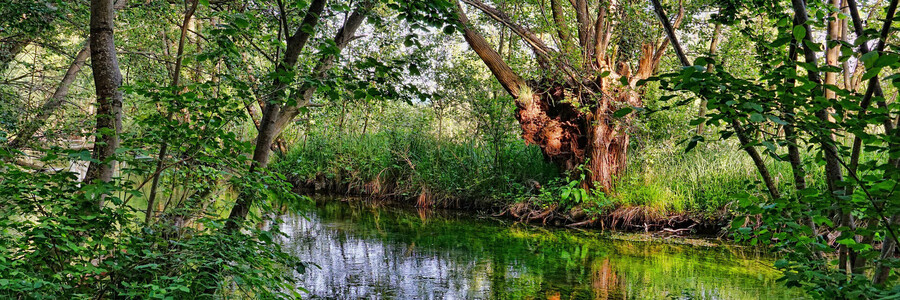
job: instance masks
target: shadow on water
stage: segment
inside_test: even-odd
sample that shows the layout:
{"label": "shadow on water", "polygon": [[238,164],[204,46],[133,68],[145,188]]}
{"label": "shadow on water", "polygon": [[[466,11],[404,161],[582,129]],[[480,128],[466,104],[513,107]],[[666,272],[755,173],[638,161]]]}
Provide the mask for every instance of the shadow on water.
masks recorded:
{"label": "shadow on water", "polygon": [[288,235],[283,242],[287,250],[307,261],[318,265],[300,276],[300,286],[310,292],[306,297],[347,299],[370,298],[425,299],[657,299],[673,298],[694,299],[790,299],[803,297],[798,291],[785,288],[774,280],[780,275],[770,267],[770,260],[741,252],[729,247],[703,247],[656,242],[636,242],[610,239],[599,233],[535,227],[451,212],[432,212],[368,206],[331,201],[318,204],[314,211],[304,216],[283,216],[282,230]]}

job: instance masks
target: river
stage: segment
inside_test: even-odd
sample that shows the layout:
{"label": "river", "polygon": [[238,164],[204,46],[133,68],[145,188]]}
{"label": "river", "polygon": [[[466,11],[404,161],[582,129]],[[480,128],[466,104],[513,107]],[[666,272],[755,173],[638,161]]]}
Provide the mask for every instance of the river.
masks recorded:
{"label": "river", "polygon": [[299,276],[299,287],[309,291],[302,294],[307,298],[348,299],[665,299],[794,299],[803,297],[797,290],[786,288],[775,280],[780,276],[766,256],[736,247],[693,245],[698,243],[676,243],[671,240],[647,238],[643,235],[611,235],[592,231],[537,227],[499,219],[474,216],[470,213],[412,210],[331,201],[318,204],[306,214],[282,216],[283,243],[285,250],[315,265]]}

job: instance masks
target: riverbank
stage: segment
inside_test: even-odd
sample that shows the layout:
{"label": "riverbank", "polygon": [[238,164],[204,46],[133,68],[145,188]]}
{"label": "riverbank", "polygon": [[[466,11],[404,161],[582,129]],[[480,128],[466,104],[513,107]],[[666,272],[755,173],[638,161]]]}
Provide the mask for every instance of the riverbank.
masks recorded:
{"label": "riverbank", "polygon": [[[757,177],[752,163],[732,144],[726,141],[709,143],[698,146],[692,153],[684,153],[675,145],[647,145],[635,150],[629,161],[629,168],[620,178],[614,194],[608,195],[596,190],[583,190],[575,179],[545,161],[537,147],[529,146],[518,140],[507,141],[498,147],[480,143],[437,138],[411,130],[398,130],[343,137],[310,134],[303,140],[294,142],[289,152],[278,157],[273,165],[299,193],[317,193],[364,196],[409,206],[480,210],[522,221],[558,226],[585,227],[631,231],[657,231],[678,234],[695,233],[716,234],[730,222],[735,195],[746,194]],[[789,178],[790,170],[774,164],[772,170],[782,178]],[[779,185],[790,185],[789,181],[779,181]]]}
{"label": "riverbank", "polygon": [[292,182],[295,193],[307,195],[312,194],[323,196],[319,201],[361,202],[403,208],[430,209],[434,208],[460,211],[510,220],[523,223],[547,226],[651,233],[668,236],[683,236],[687,235],[716,236],[722,235],[731,218],[730,214],[724,210],[717,214],[698,214],[694,213],[660,214],[649,210],[644,207],[622,207],[608,211],[601,211],[591,207],[576,206],[571,208],[564,208],[554,205],[544,207],[528,202],[519,202],[503,205],[458,206],[453,204],[470,203],[490,203],[482,201],[456,201],[442,202],[442,206],[436,206],[426,200],[428,196],[421,194],[417,197],[409,197],[380,193],[367,187],[378,186],[370,182],[362,187],[325,181]]}

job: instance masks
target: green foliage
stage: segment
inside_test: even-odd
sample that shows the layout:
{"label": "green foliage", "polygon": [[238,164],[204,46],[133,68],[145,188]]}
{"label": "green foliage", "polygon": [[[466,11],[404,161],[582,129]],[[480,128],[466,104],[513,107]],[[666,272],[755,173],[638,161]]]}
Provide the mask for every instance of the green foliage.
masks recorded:
{"label": "green foliage", "polygon": [[502,196],[516,194],[532,181],[544,181],[556,176],[556,168],[544,161],[539,150],[519,142],[499,145],[500,154],[493,152],[496,148],[473,141],[456,142],[435,137],[418,129],[425,126],[415,124],[408,129],[388,130],[365,134],[339,137],[326,134],[308,133],[304,140],[293,145],[290,152],[273,165],[274,169],[301,183],[315,181],[322,175],[329,181],[358,188],[373,182],[386,186],[394,186],[394,192],[410,198],[426,193],[435,200],[434,204],[448,204],[441,202],[453,200],[507,202]]}
{"label": "green foliage", "polygon": [[[0,215],[0,248],[3,252],[0,261],[0,296],[12,298],[110,298],[125,297],[175,299],[222,297],[289,298],[295,297],[294,274],[305,270],[306,265],[280,249],[277,220],[272,220],[268,213],[287,205],[294,207],[304,201],[292,193],[280,174],[265,172],[248,174],[246,154],[252,146],[233,131],[244,115],[238,99],[214,83],[187,84],[176,90],[138,82],[123,89],[135,107],[156,108],[133,114],[115,158],[120,165],[118,176],[110,183],[83,184],[69,169],[72,161],[91,161],[90,151],[47,148],[34,163],[52,167],[49,171],[27,170],[12,162],[31,159],[24,153],[0,148]],[[234,202],[228,183],[233,190],[252,191],[246,195],[256,198],[258,214],[237,231],[224,230],[224,219]],[[161,177],[157,204],[147,208],[146,197],[154,175],[157,171]],[[158,170],[155,155],[163,141],[170,147]],[[275,222],[267,227],[254,226],[257,222]],[[147,211],[154,214],[145,222]]]}
{"label": "green foliage", "polygon": [[[895,108],[893,104],[874,108],[866,107],[863,93],[849,88],[847,81],[840,85],[823,83],[824,72],[841,73],[841,67],[818,65],[803,58],[805,53],[811,58],[823,51],[824,45],[808,39],[818,30],[823,30],[833,10],[823,3],[810,2],[808,12],[812,19],[806,24],[796,24],[797,19],[784,12],[781,2],[761,3],[735,3],[727,17],[747,23],[739,26],[741,38],[754,46],[756,67],[748,72],[737,72],[717,67],[711,72],[703,72],[702,64],[714,62],[712,58],[698,59],[698,65],[660,76],[661,89],[694,95],[708,101],[709,118],[694,120],[722,128],[719,132],[722,141],[736,135],[741,139],[740,146],[772,160],[758,165],[760,179],[747,182],[758,187],[749,192],[736,195],[738,211],[746,218],[736,218],[732,223],[735,239],[753,244],[767,244],[785,255],[775,266],[786,272],[782,280],[789,286],[801,287],[817,298],[877,298],[895,296],[900,290],[896,280],[895,231],[897,217],[900,210],[894,191],[898,176],[896,133],[882,127],[885,123],[893,127],[890,114]],[[862,55],[852,45],[830,40],[827,47],[842,47],[841,60],[853,59],[863,63],[858,67],[866,69],[860,80],[875,78],[884,69],[900,69],[899,58],[880,58],[898,55],[892,52]],[[763,19],[757,19],[760,11],[766,11]],[[791,53],[800,53],[798,61]],[[763,185],[764,179],[774,184]],[[896,76],[882,78],[893,81]],[[876,96],[875,102],[884,100]],[[786,180],[793,184],[779,183]]]}
{"label": "green foliage", "polygon": [[[584,168],[583,164],[568,172],[566,176],[555,178],[543,185],[537,198],[539,205],[546,206],[555,205],[564,210],[571,209],[575,207],[581,207],[590,212],[601,213],[614,208],[613,201],[607,198],[604,192],[598,187],[590,189],[584,187],[588,170]],[[600,186],[596,184],[593,186]]]}
{"label": "green foliage", "polygon": [[[4,228],[0,235],[0,273],[5,274],[0,281],[0,296],[12,298],[26,297],[32,299],[54,298],[143,297],[164,299],[200,297],[206,293],[253,295],[262,298],[291,296],[292,270],[304,271],[305,265],[281,250],[274,237],[279,232],[248,227],[246,233],[228,233],[222,230],[223,223],[200,213],[192,217],[182,214],[161,219],[153,224],[144,224],[135,217],[136,211],[127,203],[137,192],[119,182],[84,185],[70,172],[45,173],[20,171],[14,166],[4,163],[0,188],[0,208],[0,227]],[[191,222],[191,227],[180,222]]]}

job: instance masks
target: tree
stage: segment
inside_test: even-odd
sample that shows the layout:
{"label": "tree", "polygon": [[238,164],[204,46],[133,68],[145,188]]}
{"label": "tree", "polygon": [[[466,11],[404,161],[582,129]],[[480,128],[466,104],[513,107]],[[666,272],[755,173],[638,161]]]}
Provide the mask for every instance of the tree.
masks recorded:
{"label": "tree", "polygon": [[[293,35],[288,38],[283,60],[277,65],[275,73],[283,76],[276,76],[269,93],[264,100],[263,114],[259,125],[250,173],[263,170],[267,167],[273,141],[299,113],[302,107],[308,106],[318,87],[310,84],[304,84],[296,94],[290,96],[294,98],[285,104],[287,93],[286,89],[294,79],[294,67],[302,50],[319,21],[320,16],[325,4],[326,0],[316,0],[311,3],[305,16]],[[325,77],[341,50],[345,48],[353,38],[357,30],[363,22],[374,3],[367,1],[360,4],[345,20],[333,39],[333,46],[328,53],[321,53],[321,57],[313,70],[312,79],[319,80]],[[237,223],[245,219],[253,202],[253,198],[247,193],[242,193],[229,215],[229,229],[235,229]]]}
{"label": "tree", "polygon": [[90,53],[89,45],[85,45],[77,54],[51,97],[44,102],[35,118],[26,124],[17,132],[15,137],[9,142],[7,146],[13,149],[18,149],[24,146],[30,141],[32,137],[46,122],[49,117],[55,113],[58,108],[62,106],[68,94],[69,89],[84,65]]}
{"label": "tree", "polygon": [[[508,28],[531,48],[538,67],[546,71],[534,80],[527,80],[518,75],[497,53],[469,22],[461,3],[457,3],[458,21],[464,26],[463,33],[465,39],[516,103],[516,117],[520,124],[526,143],[539,145],[547,158],[570,170],[584,163],[589,173],[587,185],[595,185],[607,192],[612,192],[615,178],[625,169],[629,143],[628,128],[634,117],[633,111],[642,107],[643,90],[639,82],[650,77],[657,70],[670,42],[665,38],[636,41],[613,36],[627,23],[640,21],[623,9],[628,3],[582,0],[549,2],[553,20],[551,34],[556,33],[555,47],[550,47],[531,29],[517,23],[503,11],[477,0],[461,0],[495,21]],[[635,46],[639,48],[636,62],[630,61],[632,54],[625,51]],[[673,23],[677,28],[684,16],[683,5]],[[565,17],[572,12],[575,16],[574,22]],[[573,26],[578,33],[574,37],[569,31]],[[571,7],[564,7],[564,3],[570,3]],[[596,17],[590,12],[597,11]]]}
{"label": "tree", "polygon": [[122,111],[123,99],[122,94],[119,90],[122,80],[116,53],[113,27],[115,18],[114,0],[91,0],[90,29],[90,45],[91,59],[97,100],[96,111],[96,135],[92,157],[84,182],[93,184],[96,180],[107,182],[111,180],[115,169],[115,163],[114,156],[119,145],[119,135],[122,129]]}
{"label": "tree", "polygon": [[[790,0],[790,13],[785,12],[781,1],[758,3],[738,3],[722,18],[737,28],[754,47],[759,68],[748,79],[717,67],[710,72],[696,72],[697,66],[688,66],[680,72],[660,76],[661,88],[692,93],[707,102],[714,111],[707,119],[696,120],[714,125],[722,122],[731,126],[719,131],[723,139],[736,134],[742,147],[752,157],[771,197],[763,200],[745,194],[738,202],[743,213],[760,218],[756,225],[739,218],[732,222],[738,239],[773,244],[787,255],[775,265],[785,271],[784,281],[790,286],[804,287],[816,298],[879,298],[896,295],[899,287],[890,278],[897,265],[896,249],[900,209],[894,191],[900,177],[898,131],[894,116],[896,109],[888,104],[881,86],[882,80],[898,84],[897,75],[881,77],[884,69],[897,70],[900,56],[885,49],[892,35],[898,1],[892,0],[885,9],[880,30],[865,29],[854,0],[805,3],[801,0]],[[784,161],[790,164],[794,179],[793,189],[780,193],[768,169],[772,165],[762,162],[758,146],[777,163]],[[841,10],[845,5],[853,24],[857,42],[850,44],[841,32]],[[859,91],[853,75],[858,74],[869,83],[863,91]],[[856,73],[838,63],[846,61],[856,62]],[[848,147],[842,138],[853,134],[853,143]],[[713,58],[701,58],[698,62],[713,62]],[[824,65],[817,61],[819,56],[826,58]],[[832,231],[833,240],[822,233]],[[823,177],[808,176],[807,170]],[[877,109],[872,108],[872,102],[878,103]],[[783,134],[776,129],[782,125]],[[810,166],[805,160],[818,164]]]}

